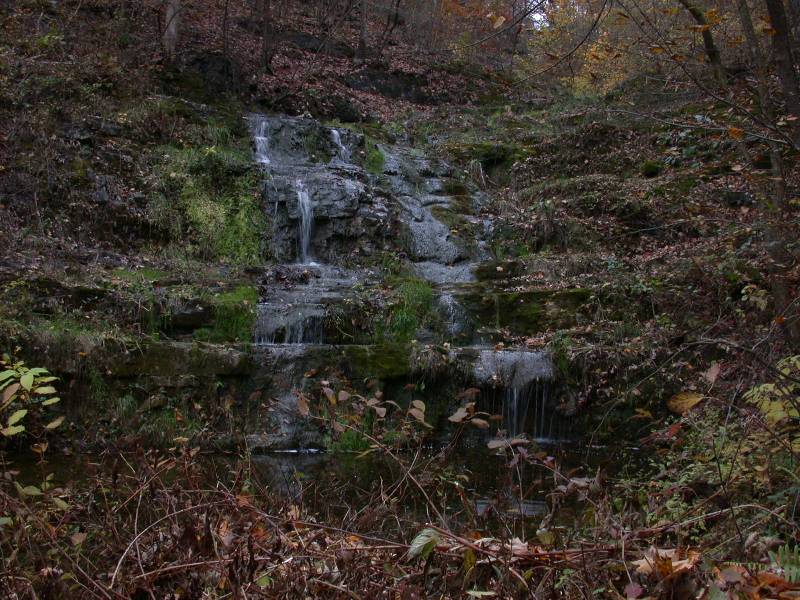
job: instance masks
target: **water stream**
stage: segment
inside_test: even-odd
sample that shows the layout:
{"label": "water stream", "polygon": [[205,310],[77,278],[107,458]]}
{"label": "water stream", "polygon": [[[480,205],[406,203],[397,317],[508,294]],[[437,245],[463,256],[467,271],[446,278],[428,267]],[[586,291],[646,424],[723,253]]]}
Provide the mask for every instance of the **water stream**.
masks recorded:
{"label": "water stream", "polygon": [[338,158],[345,162],[349,162],[351,158],[351,154],[348,148],[343,144],[339,130],[335,129],[331,129],[331,135],[333,142],[337,148],[338,154]]}
{"label": "water stream", "polygon": [[[499,350],[487,345],[459,298],[475,281],[475,270],[486,257],[486,240],[479,231],[471,246],[454,238],[451,227],[440,220],[441,211],[453,211],[447,180],[450,174],[448,166],[436,166],[418,152],[398,146],[379,145],[386,162],[381,173],[369,173],[353,158],[364,139],[350,131],[328,128],[310,119],[255,115],[250,117],[255,163],[269,167],[270,186],[264,185],[266,205],[274,207],[273,254],[284,262],[274,268],[281,276],[270,282],[258,308],[254,342],[264,347],[294,345],[298,353],[318,352],[325,343],[325,324],[332,308],[350,301],[355,285],[366,283],[372,275],[367,269],[348,269],[336,263],[377,243],[386,230],[404,232],[390,243],[403,240],[416,274],[434,287],[446,337],[461,362],[471,366],[473,383],[482,389],[480,403],[484,410],[501,415],[500,433],[510,437],[523,435],[540,440],[564,437],[552,408],[551,381],[554,375],[548,354],[513,348]],[[309,150],[309,139],[329,146]],[[470,196],[472,205],[481,201],[477,189]],[[334,156],[330,162],[318,162],[316,155]],[[292,401],[290,389],[277,391]]]}
{"label": "water stream", "polygon": [[308,190],[302,180],[298,179],[296,183],[299,219],[299,234],[298,238],[299,252],[299,257],[302,264],[311,264],[311,239],[313,232],[314,221],[313,206]]}

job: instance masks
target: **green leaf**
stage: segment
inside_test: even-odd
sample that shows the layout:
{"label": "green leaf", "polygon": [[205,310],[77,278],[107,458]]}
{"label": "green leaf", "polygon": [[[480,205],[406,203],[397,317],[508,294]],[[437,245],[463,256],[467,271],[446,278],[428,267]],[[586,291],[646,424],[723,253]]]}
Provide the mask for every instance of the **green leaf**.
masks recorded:
{"label": "green leaf", "polygon": [[54,505],[61,510],[67,510],[69,509],[69,505],[64,501],[60,498],[56,497],[54,497],[51,499]]}
{"label": "green leaf", "polygon": [[8,379],[9,379],[16,374],[16,371],[12,370],[6,370],[2,372],[0,372],[0,382],[4,381]]}
{"label": "green leaf", "polygon": [[42,402],[42,406],[49,406],[57,403],[61,400],[60,397],[51,397]]}
{"label": "green leaf", "polygon": [[16,426],[7,427],[3,429],[0,429],[0,434],[6,437],[10,437],[19,433],[20,433],[26,429],[23,425],[14,425]]}
{"label": "green leaf", "polygon": [[29,372],[25,374],[20,378],[20,384],[25,390],[30,391],[33,385],[34,379],[34,375]]}
{"label": "green leaf", "polygon": [[3,516],[1,517],[0,518],[0,527],[13,524],[13,520],[11,517]]}
{"label": "green leaf", "polygon": [[7,424],[9,426],[15,425],[18,422],[23,418],[24,418],[28,411],[25,409],[19,409],[12,414],[8,419]]}
{"label": "green leaf", "polygon": [[46,425],[45,428],[49,430],[51,430],[55,429],[60,426],[63,422],[65,418],[63,415],[62,415]]}
{"label": "green leaf", "polygon": [[272,578],[266,573],[259,576],[255,581],[256,584],[263,589],[271,586],[273,582]]}
{"label": "green leaf", "polygon": [[34,368],[33,368],[28,371],[29,373],[35,376],[45,374],[49,373],[48,372],[48,370],[44,368],[38,367]]}
{"label": "green leaf", "polygon": [[40,496],[44,494],[38,487],[31,485],[23,487],[18,483],[14,482],[17,491],[20,496]]}
{"label": "green leaf", "polygon": [[411,542],[408,552],[410,558],[422,557],[423,559],[427,558],[434,549],[440,543],[440,538],[439,534],[435,529],[427,528],[421,531]]}
{"label": "green leaf", "polygon": [[56,393],[56,389],[52,386],[42,386],[36,388],[33,393],[41,395],[47,395]]}

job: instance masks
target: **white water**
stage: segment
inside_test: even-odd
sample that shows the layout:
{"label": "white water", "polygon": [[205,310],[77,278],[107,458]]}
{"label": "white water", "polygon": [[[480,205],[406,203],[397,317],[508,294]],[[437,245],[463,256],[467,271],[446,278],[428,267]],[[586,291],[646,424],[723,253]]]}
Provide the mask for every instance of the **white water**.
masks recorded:
{"label": "white water", "polygon": [[345,147],[341,140],[340,132],[336,129],[331,129],[331,136],[334,143],[337,146],[339,158],[343,161],[348,162],[350,161],[351,155],[350,151]]}
{"label": "white water", "polygon": [[313,231],[313,205],[306,187],[302,181],[298,179],[296,182],[296,190],[298,202],[299,224],[299,248],[300,262],[304,264],[311,264],[311,239]]}
{"label": "white water", "polygon": [[263,166],[268,166],[271,162],[269,156],[269,124],[266,118],[260,116],[252,118],[252,128],[255,148],[254,157],[255,162]]}

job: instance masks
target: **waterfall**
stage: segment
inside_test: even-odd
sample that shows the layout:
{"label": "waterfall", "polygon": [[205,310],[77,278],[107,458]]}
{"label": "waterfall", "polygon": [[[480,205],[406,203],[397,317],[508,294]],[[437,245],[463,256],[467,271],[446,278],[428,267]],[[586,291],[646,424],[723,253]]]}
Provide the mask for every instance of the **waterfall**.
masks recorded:
{"label": "waterfall", "polygon": [[502,417],[500,428],[504,430],[508,438],[524,435],[533,440],[546,443],[566,439],[568,435],[567,423],[554,409],[550,402],[550,381],[546,379],[537,379],[521,387],[512,386],[503,388],[484,388],[482,395],[483,410]]}
{"label": "waterfall", "polygon": [[283,302],[263,302],[258,305],[254,336],[256,344],[263,345],[288,344],[321,344],[324,340],[324,334],[325,306],[321,304],[306,304],[289,302],[286,296]]}
{"label": "waterfall", "polygon": [[507,388],[503,394],[503,423],[509,437],[526,434],[532,439],[540,441],[550,441],[564,438],[563,424],[553,407],[549,406],[550,392],[549,382],[545,380],[536,380],[522,388]]}
{"label": "waterfall", "polygon": [[271,162],[269,156],[269,122],[264,116],[256,115],[251,118],[251,127],[253,135],[255,149],[254,154],[254,159],[256,163],[267,167]]}
{"label": "waterfall", "polygon": [[350,152],[344,145],[341,140],[340,132],[336,129],[331,129],[331,135],[332,139],[338,150],[338,155],[341,160],[347,162],[350,160],[351,156]]}
{"label": "waterfall", "polygon": [[310,264],[311,260],[311,239],[313,231],[313,206],[307,188],[301,180],[296,180],[296,190],[298,202],[299,226],[299,248],[300,262],[304,264]]}
{"label": "waterfall", "polygon": [[548,353],[531,351],[483,350],[479,354],[474,373],[475,379],[483,387],[482,398],[483,410],[502,416],[502,427],[509,438],[524,434],[533,439],[546,442],[566,437],[567,425],[550,404],[550,385],[553,378],[552,362]]}

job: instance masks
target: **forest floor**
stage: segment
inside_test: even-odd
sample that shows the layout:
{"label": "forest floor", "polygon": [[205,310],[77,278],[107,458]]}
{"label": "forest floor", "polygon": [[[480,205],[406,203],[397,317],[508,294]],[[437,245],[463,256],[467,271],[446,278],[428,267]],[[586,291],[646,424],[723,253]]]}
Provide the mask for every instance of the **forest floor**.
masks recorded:
{"label": "forest floor", "polygon": [[[797,324],[797,199],[779,216],[764,210],[771,183],[759,139],[743,139],[754,161],[744,162],[739,140],[714,126],[727,109],[684,89],[639,79],[602,98],[550,93],[521,100],[498,79],[450,65],[435,68],[404,47],[374,68],[352,66],[353,30],[341,37],[341,53],[315,53],[289,42],[276,58],[274,76],[257,74],[255,42],[244,15],[231,15],[237,38],[229,58],[205,48],[221,47],[219,21],[197,11],[189,24],[183,64],[165,68],[141,16],[108,15],[104,3],[84,2],[57,6],[23,3],[3,19],[0,72],[0,337],[4,349],[66,377],[57,385],[64,396],[91,400],[54,436],[33,446],[38,455],[106,446],[81,481],[54,485],[47,464],[4,462],[0,496],[0,585],[20,597],[205,597],[705,597],[796,597],[798,585],[798,398],[800,367],[792,333]],[[583,418],[592,443],[620,440],[646,449],[646,464],[633,474],[574,476],[544,451],[507,448],[509,473],[525,462],[554,477],[549,516],[569,502],[579,502],[581,516],[566,530],[549,526],[546,515],[528,540],[498,533],[516,530],[502,518],[492,535],[438,518],[459,489],[442,452],[411,451],[375,439],[371,445],[393,465],[396,485],[368,491],[352,514],[323,514],[263,487],[246,457],[227,464],[215,487],[195,441],[227,421],[230,408],[221,401],[153,420],[134,406],[109,401],[107,354],[133,352],[176,335],[176,313],[191,321],[195,304],[226,317],[222,326],[203,324],[197,342],[228,359],[249,336],[260,273],[254,266],[270,260],[251,228],[227,218],[224,237],[189,221],[179,230],[159,199],[179,174],[220,164],[202,150],[216,147],[237,213],[258,224],[253,188],[249,139],[242,115],[253,109],[310,114],[383,139],[398,138],[457,164],[465,179],[491,195],[483,215],[495,221],[494,255],[515,291],[576,287],[592,290],[588,307],[576,325],[510,337],[508,343],[552,351],[569,391],[564,409]],[[788,243],[786,260],[776,260],[765,240],[776,232]],[[798,196],[796,157],[788,155],[790,199]],[[296,18],[295,42],[313,34],[312,21]],[[399,508],[404,502],[419,505],[429,518],[411,517]],[[50,386],[42,372],[30,392]],[[161,313],[168,306],[174,319],[166,328]],[[4,390],[23,375],[0,378]],[[2,372],[19,371],[10,357]]]}

